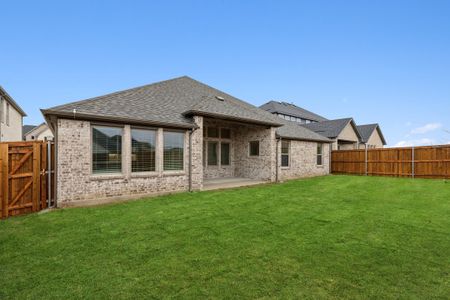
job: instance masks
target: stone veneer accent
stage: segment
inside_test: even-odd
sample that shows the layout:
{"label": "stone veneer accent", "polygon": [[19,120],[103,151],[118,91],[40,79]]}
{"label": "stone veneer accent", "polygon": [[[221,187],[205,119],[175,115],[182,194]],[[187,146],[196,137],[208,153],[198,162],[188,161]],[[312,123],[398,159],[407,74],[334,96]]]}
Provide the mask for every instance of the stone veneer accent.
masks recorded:
{"label": "stone veneer accent", "polygon": [[[88,204],[109,202],[115,199],[126,198],[134,196],[184,191],[189,190],[189,175],[188,171],[189,157],[189,131],[185,131],[184,171],[162,171],[162,137],[163,129],[159,128],[157,133],[156,172],[142,173],[135,174],[130,172],[131,147],[130,138],[130,125],[123,125],[122,174],[93,175],[91,171],[92,166],[91,157],[91,122],[63,119],[58,119],[57,142],[57,156],[58,160],[57,171],[57,199],[59,207],[81,204]],[[193,183],[193,189],[201,190],[203,175],[201,165],[202,155],[200,146],[202,142],[202,129],[197,129],[193,134],[192,162],[194,166],[192,170]],[[201,124],[202,118],[197,116],[196,121]]]}
{"label": "stone veneer accent", "polygon": [[[329,173],[330,167],[329,168],[330,156],[330,144],[323,144],[323,166],[317,166],[317,142],[300,141],[292,140],[290,142],[290,163],[289,167],[279,167],[279,180],[285,180],[304,177],[310,177],[330,174]],[[281,143],[278,143],[278,147],[279,161],[281,166]]]}

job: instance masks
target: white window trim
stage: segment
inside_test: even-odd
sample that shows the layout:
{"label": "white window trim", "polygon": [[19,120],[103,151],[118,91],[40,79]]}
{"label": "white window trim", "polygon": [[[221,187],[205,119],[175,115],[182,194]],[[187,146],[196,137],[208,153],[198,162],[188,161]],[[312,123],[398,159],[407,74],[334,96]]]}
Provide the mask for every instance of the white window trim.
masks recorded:
{"label": "white window trim", "polygon": [[[291,165],[291,141],[282,140],[281,142],[280,149],[280,167],[283,169],[290,169]],[[282,143],[284,142],[288,142],[288,152],[287,154],[283,154],[282,151]],[[288,155],[288,166],[282,166],[282,156],[284,155]]]}

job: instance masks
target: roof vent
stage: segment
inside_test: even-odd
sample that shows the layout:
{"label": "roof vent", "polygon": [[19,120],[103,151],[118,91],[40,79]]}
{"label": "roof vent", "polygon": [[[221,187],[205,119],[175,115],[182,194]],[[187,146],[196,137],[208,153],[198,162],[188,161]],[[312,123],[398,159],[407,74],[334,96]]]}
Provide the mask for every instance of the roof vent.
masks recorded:
{"label": "roof vent", "polygon": [[224,101],[225,99],[224,98],[220,96],[216,96],[216,100],[217,99],[220,101]]}

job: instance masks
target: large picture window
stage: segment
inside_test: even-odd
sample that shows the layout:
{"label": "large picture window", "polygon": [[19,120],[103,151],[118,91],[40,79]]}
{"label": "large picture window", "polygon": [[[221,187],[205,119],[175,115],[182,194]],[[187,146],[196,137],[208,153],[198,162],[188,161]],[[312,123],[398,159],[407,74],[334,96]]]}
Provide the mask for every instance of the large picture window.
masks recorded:
{"label": "large picture window", "polygon": [[156,170],[155,151],[156,130],[131,129],[132,151],[132,172],[150,172]]}
{"label": "large picture window", "polygon": [[212,166],[216,166],[218,163],[218,148],[217,150],[218,143],[216,142],[208,142],[208,157],[207,159],[208,165]]}
{"label": "large picture window", "polygon": [[289,162],[290,162],[289,158],[290,150],[290,142],[288,141],[282,141],[281,144],[281,166],[284,167],[289,167]]}
{"label": "large picture window", "polygon": [[183,163],[184,165],[184,133],[180,132],[164,131],[164,137],[163,135],[164,143],[163,164],[163,168],[165,171],[178,170],[183,170],[184,168]]}
{"label": "large picture window", "polygon": [[94,174],[113,173],[120,173],[122,170],[122,128],[98,126],[94,126],[92,133],[92,154],[93,166],[92,170]]}
{"label": "large picture window", "polygon": [[321,166],[322,164],[323,166],[323,144],[317,144],[317,165]]}
{"label": "large picture window", "polygon": [[230,143],[221,143],[221,164],[222,166],[226,166],[230,165]]}

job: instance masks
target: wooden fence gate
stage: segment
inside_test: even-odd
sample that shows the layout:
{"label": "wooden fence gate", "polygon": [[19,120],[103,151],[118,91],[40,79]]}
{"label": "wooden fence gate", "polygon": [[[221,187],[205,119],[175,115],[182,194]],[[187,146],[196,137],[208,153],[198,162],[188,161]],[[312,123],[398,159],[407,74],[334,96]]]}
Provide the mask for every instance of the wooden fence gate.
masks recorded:
{"label": "wooden fence gate", "polygon": [[0,212],[2,218],[38,211],[54,205],[54,183],[53,177],[54,171],[54,146],[52,142],[32,141],[34,142],[6,142],[0,143]]}
{"label": "wooden fence gate", "polygon": [[332,151],[331,158],[331,173],[340,174],[349,174],[398,177],[437,178],[450,179],[450,145],[443,145],[441,146],[407,147],[403,148],[388,148],[361,150],[342,150]]}

